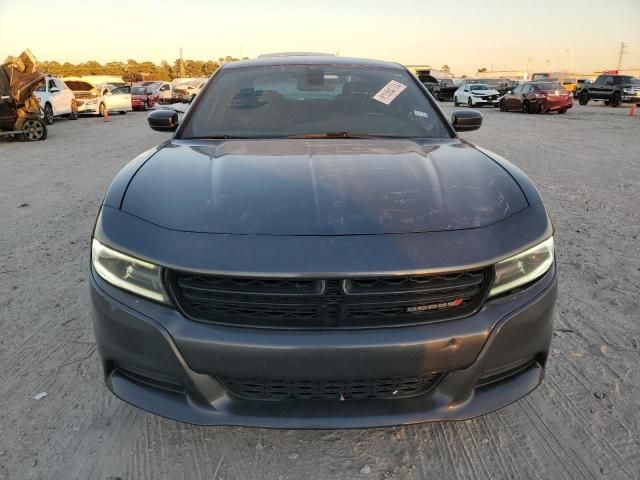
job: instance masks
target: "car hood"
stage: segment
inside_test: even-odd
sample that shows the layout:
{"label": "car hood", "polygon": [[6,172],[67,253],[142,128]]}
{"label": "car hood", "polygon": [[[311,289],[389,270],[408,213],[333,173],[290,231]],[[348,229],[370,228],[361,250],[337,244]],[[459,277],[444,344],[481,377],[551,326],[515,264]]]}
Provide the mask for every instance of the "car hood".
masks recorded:
{"label": "car hood", "polygon": [[65,81],[66,85],[73,91],[84,92],[89,92],[93,93],[98,91],[96,87],[88,82],[76,80],[69,80]]}
{"label": "car hood", "polygon": [[402,140],[341,140],[280,140],[172,141],[156,152],[137,172],[130,182],[121,204],[123,211],[159,226],[174,230],[209,233],[255,235],[361,235],[457,230],[483,227],[500,221],[527,207],[528,203],[518,184],[503,168],[486,155],[469,145],[455,140],[440,144],[426,144]]}
{"label": "car hood", "polygon": [[490,89],[486,90],[473,91],[472,93],[476,95],[484,96],[489,95],[494,95],[499,94],[499,91],[498,91],[494,89]]}

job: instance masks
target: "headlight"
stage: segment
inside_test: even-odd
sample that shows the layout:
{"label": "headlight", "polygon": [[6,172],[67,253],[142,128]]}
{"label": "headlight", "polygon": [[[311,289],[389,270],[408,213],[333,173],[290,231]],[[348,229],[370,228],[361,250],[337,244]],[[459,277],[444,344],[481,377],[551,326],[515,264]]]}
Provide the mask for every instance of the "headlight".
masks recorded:
{"label": "headlight", "polygon": [[514,256],[500,262],[495,265],[495,279],[492,287],[489,296],[494,296],[513,289],[531,282],[542,276],[549,270],[553,263],[554,259],[554,246],[553,237],[550,238],[531,248]]}
{"label": "headlight", "polygon": [[93,239],[92,246],[92,264],[98,275],[110,284],[141,296],[163,303],[170,303],[162,282],[160,266],[135,258],[112,249]]}

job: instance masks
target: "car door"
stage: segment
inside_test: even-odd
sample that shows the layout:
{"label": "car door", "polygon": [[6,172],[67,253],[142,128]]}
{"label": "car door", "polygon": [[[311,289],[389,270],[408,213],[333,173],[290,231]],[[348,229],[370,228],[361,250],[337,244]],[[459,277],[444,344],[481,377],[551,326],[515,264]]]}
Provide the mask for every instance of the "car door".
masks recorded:
{"label": "car door", "polygon": [[520,90],[516,97],[516,101],[513,106],[513,110],[522,110],[522,106],[524,105],[524,102],[531,91],[531,83],[524,83],[520,86]]}
{"label": "car door", "polygon": [[111,98],[115,106],[113,110],[124,111],[132,111],[130,87],[124,86],[122,87],[116,88],[111,91]]}
{"label": "car door", "polygon": [[504,102],[505,107],[509,110],[518,109],[520,103],[519,96],[522,89],[522,85],[518,85],[510,92],[505,95]]}
{"label": "car door", "polygon": [[169,84],[165,83],[160,87],[159,91],[161,95],[161,98],[166,102],[171,100],[171,88]]}
{"label": "car door", "polygon": [[522,84],[517,86],[512,97],[510,105],[510,109],[517,110],[521,110],[523,102],[525,89],[528,84]]}
{"label": "car door", "polygon": [[607,97],[606,93],[608,84],[613,85],[613,80],[611,76],[601,75],[596,80],[593,85],[589,89],[590,97],[594,99],[602,99]]}
{"label": "car door", "polygon": [[72,92],[66,86],[61,80],[57,79],[50,80],[54,83],[54,90],[58,90],[51,95],[51,101],[54,111],[54,115],[63,115],[71,113],[71,103],[74,96]]}
{"label": "car door", "polygon": [[461,93],[458,96],[458,102],[462,103],[466,103],[469,95],[469,86],[467,83],[463,88]]}
{"label": "car door", "polygon": [[523,88],[521,92],[520,99],[520,106],[521,109],[525,102],[536,104],[535,92],[535,88],[529,83],[523,85]]}
{"label": "car door", "polygon": [[49,103],[52,107],[54,114],[55,115],[59,114],[56,111],[58,96],[58,89],[53,78],[47,77],[46,81],[46,85],[45,94],[43,98],[41,103],[41,107],[44,108],[46,103]]}

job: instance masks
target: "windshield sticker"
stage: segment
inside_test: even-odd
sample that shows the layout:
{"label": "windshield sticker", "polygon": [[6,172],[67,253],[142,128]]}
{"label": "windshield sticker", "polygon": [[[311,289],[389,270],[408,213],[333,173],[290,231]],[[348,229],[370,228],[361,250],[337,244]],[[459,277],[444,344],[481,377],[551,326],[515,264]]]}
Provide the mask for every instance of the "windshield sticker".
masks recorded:
{"label": "windshield sticker", "polygon": [[428,113],[422,111],[416,110],[413,111],[413,112],[415,116],[420,117],[429,118]]}
{"label": "windshield sticker", "polygon": [[393,80],[388,83],[379,91],[372,98],[384,104],[389,105],[400,93],[406,89],[406,85],[403,84],[394,80]]}

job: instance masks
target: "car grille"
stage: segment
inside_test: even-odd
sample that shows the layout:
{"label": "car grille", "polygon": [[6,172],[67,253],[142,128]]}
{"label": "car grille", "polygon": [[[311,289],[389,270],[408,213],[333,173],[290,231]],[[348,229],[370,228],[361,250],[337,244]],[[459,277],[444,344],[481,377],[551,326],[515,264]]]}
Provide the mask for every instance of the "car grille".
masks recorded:
{"label": "car grille", "polygon": [[491,275],[487,269],[451,273],[423,275],[390,276],[344,279],[295,279],[239,277],[208,275],[168,270],[166,281],[176,303],[186,316],[199,321],[242,326],[284,328],[353,328],[406,325],[457,318],[475,311],[481,304],[485,296]]}
{"label": "car grille", "polygon": [[432,388],[440,377],[436,372],[418,376],[377,379],[335,380],[293,380],[271,379],[248,379],[229,377],[223,377],[219,378],[229,392],[238,397],[254,400],[359,400],[382,399],[397,399],[411,397],[424,394]]}

